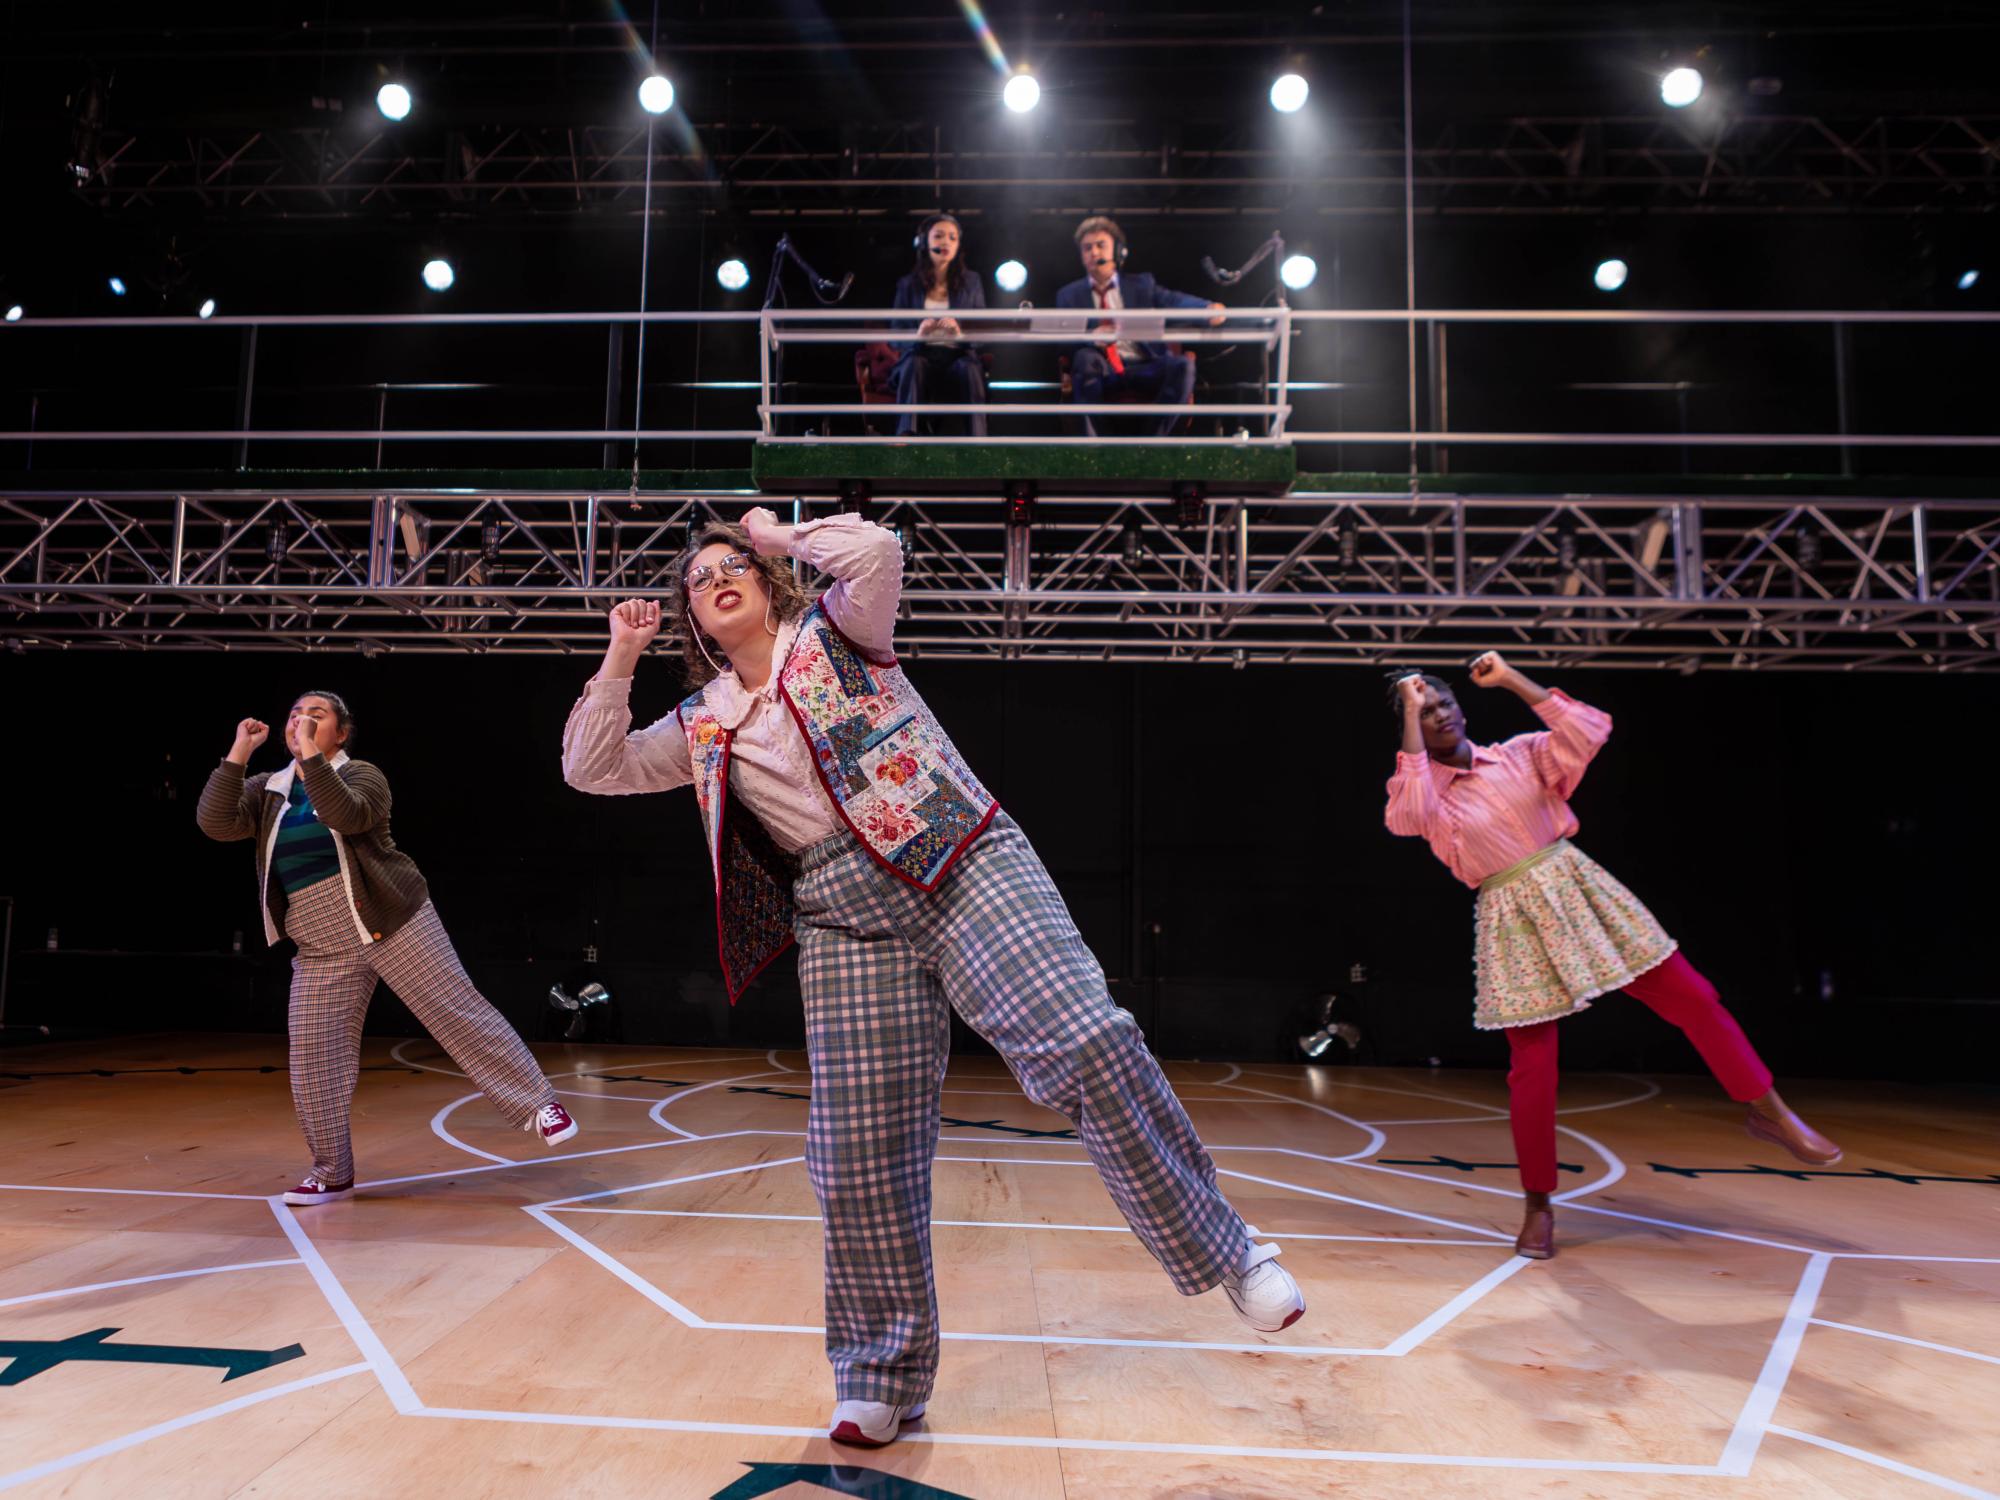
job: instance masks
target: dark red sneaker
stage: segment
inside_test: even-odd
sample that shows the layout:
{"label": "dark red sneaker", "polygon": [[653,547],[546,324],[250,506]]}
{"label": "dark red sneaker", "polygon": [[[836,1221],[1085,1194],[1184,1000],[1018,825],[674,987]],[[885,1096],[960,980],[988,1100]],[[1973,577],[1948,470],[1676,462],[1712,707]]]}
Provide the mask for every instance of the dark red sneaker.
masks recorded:
{"label": "dark red sneaker", "polygon": [[314,1174],[307,1174],[299,1184],[283,1195],[285,1204],[293,1206],[312,1206],[341,1200],[352,1196],[355,1186],[353,1179],[342,1185],[332,1185],[325,1183]]}
{"label": "dark red sneaker", "polygon": [[552,1147],[567,1141],[578,1134],[579,1126],[560,1103],[552,1101],[538,1109],[523,1126],[524,1130],[539,1133],[545,1145]]}

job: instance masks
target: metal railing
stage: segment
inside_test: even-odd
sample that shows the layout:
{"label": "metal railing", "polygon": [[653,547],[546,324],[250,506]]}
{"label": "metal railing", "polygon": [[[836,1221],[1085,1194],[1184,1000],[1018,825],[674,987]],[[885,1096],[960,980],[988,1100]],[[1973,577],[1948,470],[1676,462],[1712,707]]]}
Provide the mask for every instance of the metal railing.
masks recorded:
{"label": "metal railing", "polygon": [[[1174,442],[1228,446],[1401,445],[1411,447],[1638,447],[1814,449],[1986,449],[2000,447],[2000,432],[1853,432],[1848,423],[1846,332],[1855,327],[2000,326],[2000,312],[1755,311],[1230,308],[1217,329],[1208,310],[1140,310],[1126,315],[1180,344],[1251,346],[1272,366],[1257,383],[1266,400],[1169,405],[995,400],[910,407],[894,403],[789,399],[781,368],[786,347],[912,341],[912,310],[813,308],[757,311],[228,316],[197,318],[30,318],[0,327],[0,354],[11,340],[53,335],[99,338],[121,331],[236,330],[247,342],[234,424],[167,428],[120,426],[0,429],[0,443],[224,442],[238,444],[240,465],[249,443],[690,443],[957,444],[1047,445],[1078,440],[1060,431],[971,437],[822,432],[793,434],[777,430],[784,420],[923,414],[1014,419],[1192,416],[1235,420],[1235,431],[1176,438]],[[748,326],[757,334],[756,425],[669,427],[622,426],[608,418],[600,426],[388,427],[257,426],[256,340],[272,330],[618,326]],[[1832,334],[1837,419],[1833,430],[1454,430],[1442,417],[1451,407],[1442,343],[1452,328],[1471,325],[1818,326]],[[1298,403],[1324,401],[1326,381],[1293,383],[1295,337],[1314,325],[1402,325],[1439,343],[1421,382],[1417,360],[1402,361],[1406,423],[1362,429],[1294,420]],[[1065,310],[987,309],[951,313],[985,344],[1076,348],[1098,341],[1095,331],[1055,330],[1050,319],[1096,315]],[[1150,444],[1161,439],[1120,435],[1090,438],[1104,444]]]}

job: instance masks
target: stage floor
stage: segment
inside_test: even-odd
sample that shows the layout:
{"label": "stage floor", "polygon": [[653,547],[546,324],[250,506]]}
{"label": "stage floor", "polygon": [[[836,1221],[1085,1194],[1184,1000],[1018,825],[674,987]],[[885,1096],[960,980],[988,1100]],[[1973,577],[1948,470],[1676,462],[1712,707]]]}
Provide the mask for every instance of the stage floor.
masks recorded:
{"label": "stage floor", "polygon": [[809,1079],[801,1054],[538,1046],[584,1133],[553,1154],[502,1126],[431,1042],[369,1041],[354,1117],[363,1191],[352,1201],[293,1214],[276,1197],[306,1166],[276,1037],[182,1036],[0,1051],[0,1356],[0,1488],[28,1496],[682,1496],[1069,1497],[1526,1496],[1911,1497],[2000,1491],[2000,1099],[1867,1083],[1795,1086],[1786,1096],[1848,1148],[1840,1168],[1800,1175],[1741,1131],[1739,1114],[1706,1079],[1586,1076],[1565,1080],[1560,1257],[1536,1264],[1510,1254],[1517,1207],[1500,1074],[1176,1064],[1169,1070],[1238,1207],[1284,1250],[1310,1311],[1280,1336],[1247,1331],[1220,1293],[1180,1299],[1117,1217],[1064,1121],[1028,1104],[996,1059],[960,1059],[951,1070],[934,1211],[945,1360],[927,1420],[895,1447],[863,1455],[822,1440],[832,1383],[822,1354],[819,1231],[801,1156]]}

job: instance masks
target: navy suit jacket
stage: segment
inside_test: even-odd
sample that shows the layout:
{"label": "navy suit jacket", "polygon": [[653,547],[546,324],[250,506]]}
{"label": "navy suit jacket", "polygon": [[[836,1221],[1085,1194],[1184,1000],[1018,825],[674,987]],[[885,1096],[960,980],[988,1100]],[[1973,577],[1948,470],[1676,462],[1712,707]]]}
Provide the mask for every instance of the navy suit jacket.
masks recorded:
{"label": "navy suit jacket", "polygon": [[[968,270],[963,275],[958,286],[949,292],[951,310],[986,309],[983,285],[978,273]],[[925,305],[925,292],[915,272],[904,274],[897,285],[891,307],[923,309]],[[981,347],[976,341],[968,340],[953,342],[950,346],[965,352],[977,353]],[[897,342],[892,346],[901,353],[918,346],[912,342]],[[904,319],[891,326],[904,327],[913,326]],[[977,330],[979,324],[963,325],[969,333]],[[926,316],[936,315],[927,311]]]}
{"label": "navy suit jacket", "polygon": [[[1174,308],[1183,309],[1208,308],[1211,300],[1172,290],[1159,285],[1150,273],[1132,273],[1120,272],[1116,281],[1125,309],[1133,311]],[[1057,292],[1056,306],[1065,309],[1093,309],[1095,305],[1090,279],[1086,276],[1061,287]],[[1141,341],[1139,346],[1143,359],[1166,358],[1170,352],[1165,342]],[[1191,322],[1184,324],[1169,324],[1169,330],[1178,327],[1194,328],[1200,325]],[[1078,347],[1097,348],[1100,344],[1090,343]]]}

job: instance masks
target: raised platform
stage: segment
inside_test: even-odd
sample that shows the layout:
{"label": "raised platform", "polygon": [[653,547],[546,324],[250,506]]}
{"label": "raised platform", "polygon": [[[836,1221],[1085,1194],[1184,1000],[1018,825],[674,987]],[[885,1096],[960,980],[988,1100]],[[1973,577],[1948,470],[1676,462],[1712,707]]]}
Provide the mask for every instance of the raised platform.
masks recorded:
{"label": "raised platform", "polygon": [[1213,491],[1234,495],[1281,494],[1294,486],[1297,470],[1294,450],[1276,447],[1225,447],[1199,444],[1115,445],[1081,443],[1041,446],[978,443],[896,446],[790,443],[758,445],[752,455],[752,472],[758,487],[768,492],[836,493],[847,483],[864,480],[884,494],[917,485],[925,491],[993,491],[1011,481],[1032,481],[1046,491],[1059,490],[1066,494],[1170,495],[1178,484],[1198,483]]}

